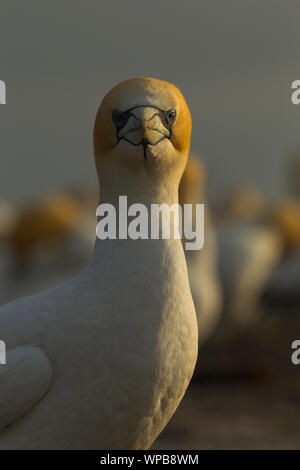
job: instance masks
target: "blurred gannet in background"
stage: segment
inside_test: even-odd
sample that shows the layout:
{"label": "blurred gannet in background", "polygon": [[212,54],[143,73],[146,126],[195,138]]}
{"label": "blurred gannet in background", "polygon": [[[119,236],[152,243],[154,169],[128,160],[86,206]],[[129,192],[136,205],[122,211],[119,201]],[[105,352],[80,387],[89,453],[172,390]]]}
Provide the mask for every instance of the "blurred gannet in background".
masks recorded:
{"label": "blurred gannet in background", "polygon": [[11,232],[15,226],[18,215],[18,211],[16,206],[12,204],[0,200],[0,247],[1,249],[6,245]]}
{"label": "blurred gannet in background", "polygon": [[300,153],[296,154],[292,160],[289,165],[289,177],[288,175],[290,189],[293,196],[299,199],[300,197],[300,156],[299,154]]}
{"label": "blurred gannet in background", "polygon": [[254,186],[246,185],[240,185],[242,186],[237,186],[230,190],[228,194],[224,198],[221,205],[217,208],[215,216],[218,226],[227,225],[232,222],[243,221],[250,222],[254,222],[260,219],[265,212],[266,208],[264,197],[260,190]]}
{"label": "blurred gannet in background", "polygon": [[0,262],[0,267],[4,266],[7,261],[7,251],[9,243],[10,235],[14,228],[18,217],[18,210],[16,206],[4,201],[0,201]]}
{"label": "blurred gannet in background", "polygon": [[297,305],[300,299],[300,203],[295,200],[287,200],[276,206],[271,213],[271,221],[281,233],[284,241],[283,250],[283,261],[278,265],[269,282],[266,291],[266,298],[272,302],[272,306],[282,307],[282,304],[288,304],[292,307]]}
{"label": "blurred gannet in background", "polygon": [[222,291],[217,270],[217,245],[215,231],[212,222],[209,208],[206,202],[205,190],[206,174],[203,162],[196,155],[191,154],[181,181],[179,189],[179,198],[180,204],[190,204],[205,203],[205,222],[204,245],[201,250],[186,250],[185,252],[191,289],[197,315],[198,325],[199,345],[206,341],[215,328],[219,320],[222,308]]}
{"label": "blurred gannet in background", "polygon": [[96,217],[88,213],[85,206],[81,201],[70,194],[61,192],[50,195],[36,203],[19,208],[18,214],[15,218],[14,223],[11,227],[7,237],[7,241],[8,247],[12,255],[17,270],[24,269],[32,262],[32,258],[37,251],[42,249],[46,254],[50,247],[55,247],[61,244],[68,236],[73,235],[85,243],[89,249],[94,242],[96,237],[95,226]]}
{"label": "blurred gannet in background", "polygon": [[283,204],[272,209],[265,209],[264,215],[259,219],[254,221],[241,217],[221,229],[218,234],[219,250],[219,267],[226,298],[226,310],[231,320],[239,326],[246,326],[256,320],[261,314],[259,307],[263,294],[275,270],[279,265],[286,254],[296,249],[300,232],[299,223],[299,212],[292,204]]}
{"label": "blurred gannet in background", "polygon": [[[89,266],[73,280],[47,292],[15,301],[0,308],[0,335],[7,345],[7,365],[0,366],[0,449],[147,449],[166,425],[182,399],[193,373],[198,351],[196,316],[189,285],[185,258],[181,240],[172,238],[155,240],[138,239],[96,240],[93,258]],[[116,204],[120,195],[127,195],[129,204],[142,203],[149,207],[153,203],[178,203],[178,187],[188,157],[191,129],[190,113],[184,98],[174,85],[154,79],[139,78],[122,82],[111,90],[104,98],[97,114],[94,130],[94,150],[96,167],[101,185],[101,202]]]}
{"label": "blurred gannet in background", "polygon": [[96,190],[86,189],[82,184],[43,197],[39,200],[16,205],[13,217],[5,218],[5,236],[0,236],[0,266],[2,277],[0,285],[0,305],[16,298],[31,295],[54,286],[69,279],[75,275],[88,264],[91,258],[96,235],[95,229],[97,200]]}
{"label": "blurred gannet in background", "polygon": [[266,290],[265,300],[269,303],[273,310],[279,309],[280,312],[284,306],[285,312],[287,307],[296,308],[300,301],[300,157],[298,151],[288,163],[288,170],[287,191],[289,198],[278,205],[275,211],[273,211],[273,219],[277,226],[282,228],[285,234],[286,244],[286,252],[282,261],[273,274]]}
{"label": "blurred gannet in background", "polygon": [[233,188],[224,198],[224,202],[217,210],[218,265],[223,287],[226,314],[226,319],[241,324],[246,324],[252,321],[255,316],[259,291],[265,281],[266,271],[268,276],[273,263],[273,254],[277,252],[277,237],[273,238],[273,231],[266,230],[260,226],[260,221],[266,211],[266,206],[263,195],[256,187],[243,185]]}

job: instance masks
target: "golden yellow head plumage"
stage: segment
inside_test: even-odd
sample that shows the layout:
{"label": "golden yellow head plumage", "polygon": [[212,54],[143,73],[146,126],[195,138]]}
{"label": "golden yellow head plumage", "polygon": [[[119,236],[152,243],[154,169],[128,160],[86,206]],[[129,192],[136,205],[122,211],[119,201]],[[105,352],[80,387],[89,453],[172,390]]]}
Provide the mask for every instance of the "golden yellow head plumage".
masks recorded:
{"label": "golden yellow head plumage", "polygon": [[285,244],[285,248],[288,253],[299,249],[300,245],[300,204],[296,201],[288,200],[283,202],[274,208],[271,212],[270,217],[271,221],[281,233]]}
{"label": "golden yellow head plumage", "polygon": [[[190,145],[191,129],[191,118],[189,109],[183,96],[176,86],[167,82],[151,78],[135,78],[121,82],[109,91],[103,99],[97,114],[94,129],[94,151],[97,169],[99,173],[114,161],[137,170],[145,167],[145,159],[147,163],[147,167],[151,173],[151,168],[169,169],[180,161],[181,175],[185,165]],[[175,155],[182,158],[176,161]]]}
{"label": "golden yellow head plumage", "polygon": [[[141,112],[138,113],[139,108],[150,108],[148,115],[152,121],[154,113],[158,113],[162,120],[166,117],[158,112],[166,113],[174,110],[175,114],[170,139],[175,148],[182,153],[188,151],[190,143],[191,129],[191,119],[188,107],[184,98],[179,89],[171,83],[151,78],[134,78],[122,82],[117,85],[108,92],[103,99],[98,111],[94,128],[94,136],[95,156],[100,154],[109,152],[117,145],[119,141],[113,117],[114,110],[126,114],[129,120],[135,117],[141,119]],[[170,116],[172,119],[172,112]]]}

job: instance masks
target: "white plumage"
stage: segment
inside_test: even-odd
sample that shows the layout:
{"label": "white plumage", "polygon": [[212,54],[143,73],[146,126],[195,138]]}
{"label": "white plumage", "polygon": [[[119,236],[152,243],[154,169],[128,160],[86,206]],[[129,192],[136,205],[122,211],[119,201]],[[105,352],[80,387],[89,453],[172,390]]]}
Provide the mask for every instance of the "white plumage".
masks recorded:
{"label": "white plumage", "polygon": [[[193,373],[197,355],[197,322],[190,291],[184,254],[180,240],[97,240],[92,263],[73,280],[50,291],[10,303],[0,308],[0,338],[5,341],[7,348],[7,365],[0,365],[0,449],[144,449],[150,446],[172,416],[184,394]],[[148,206],[153,202],[177,203],[178,185],[185,165],[189,147],[191,123],[188,108],[179,90],[171,84],[152,79],[133,79],[118,85],[104,98],[96,119],[94,134],[96,168],[101,180],[101,200],[114,203],[119,194],[128,194],[129,203],[141,202]],[[150,135],[145,158],[142,146],[131,145],[130,141],[118,140],[111,116],[113,109],[118,108],[123,112],[135,106],[159,107],[162,111],[175,108],[177,116],[172,128],[172,136],[158,140],[160,133],[151,127],[151,119],[141,123],[141,134],[146,138]]]}

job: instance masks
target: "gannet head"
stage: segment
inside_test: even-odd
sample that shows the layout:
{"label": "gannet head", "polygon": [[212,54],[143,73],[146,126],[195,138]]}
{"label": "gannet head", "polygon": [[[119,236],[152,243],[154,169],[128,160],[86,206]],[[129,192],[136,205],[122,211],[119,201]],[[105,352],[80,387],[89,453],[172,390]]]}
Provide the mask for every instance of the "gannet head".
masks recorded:
{"label": "gannet head", "polygon": [[223,215],[227,218],[234,220],[254,221],[260,219],[266,210],[265,199],[261,191],[257,187],[249,185],[238,185],[231,189],[225,198]]}
{"label": "gannet head", "polygon": [[177,181],[178,185],[186,163],[189,149],[191,133],[191,116],[184,97],[176,86],[167,82],[151,78],[134,78],[120,83],[107,93],[101,104],[97,114],[94,129],[94,152],[97,170],[102,182],[108,176],[114,166],[114,172],[129,173],[143,179],[145,175],[164,180],[167,175]]}
{"label": "gannet head", "polygon": [[289,200],[288,201],[284,201],[275,208],[271,213],[271,221],[275,225],[276,229],[280,232],[283,238],[284,246],[286,253],[292,253],[300,248],[300,205],[297,201]]}

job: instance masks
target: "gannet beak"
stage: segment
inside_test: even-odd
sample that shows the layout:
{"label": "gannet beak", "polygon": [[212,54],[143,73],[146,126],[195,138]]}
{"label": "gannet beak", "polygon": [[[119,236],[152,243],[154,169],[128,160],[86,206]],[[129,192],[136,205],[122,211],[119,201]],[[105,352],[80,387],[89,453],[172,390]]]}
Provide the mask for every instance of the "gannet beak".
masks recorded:
{"label": "gannet beak", "polygon": [[164,139],[171,138],[172,125],[176,117],[176,111],[173,109],[165,112],[155,107],[149,106],[137,106],[124,112],[115,109],[112,114],[112,118],[116,128],[118,141],[122,140],[122,139],[135,146],[141,145],[144,150],[144,156],[146,159],[146,149],[148,145],[155,145]]}

